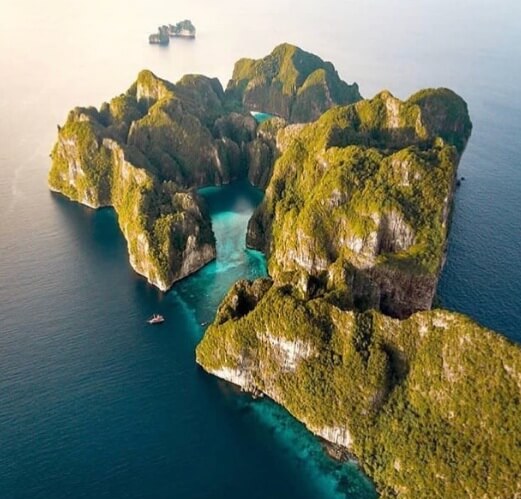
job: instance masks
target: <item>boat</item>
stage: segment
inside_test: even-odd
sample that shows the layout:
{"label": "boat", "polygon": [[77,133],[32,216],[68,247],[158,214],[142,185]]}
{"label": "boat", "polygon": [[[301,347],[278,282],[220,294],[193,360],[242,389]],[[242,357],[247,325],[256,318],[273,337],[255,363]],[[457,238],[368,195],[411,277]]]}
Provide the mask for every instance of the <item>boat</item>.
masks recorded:
{"label": "boat", "polygon": [[159,314],[154,314],[151,318],[147,320],[147,323],[152,325],[159,324],[163,323],[165,320],[163,316]]}

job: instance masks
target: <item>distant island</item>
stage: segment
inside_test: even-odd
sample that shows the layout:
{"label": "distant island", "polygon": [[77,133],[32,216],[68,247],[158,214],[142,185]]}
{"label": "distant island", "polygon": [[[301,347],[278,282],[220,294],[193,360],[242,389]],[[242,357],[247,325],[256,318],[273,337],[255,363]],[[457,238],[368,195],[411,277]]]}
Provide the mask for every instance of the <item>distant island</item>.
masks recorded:
{"label": "distant island", "polygon": [[[267,255],[269,278],[237,282],[224,299],[196,351],[196,361],[206,371],[254,393],[265,393],[323,439],[356,457],[383,497],[427,498],[516,497],[520,494],[521,442],[521,348],[457,312],[433,308],[434,295],[445,258],[458,165],[473,129],[465,101],[449,88],[422,89],[403,101],[384,90],[371,99],[363,99],[356,83],[346,84],[329,62],[289,44],[281,44],[263,59],[240,59],[225,90],[217,79],[188,74],[174,84],[143,70],[128,90],[98,108],[80,107],[71,110],[52,150],[49,188],[89,207],[113,206],[126,239],[131,267],[162,291],[216,257],[215,239],[209,214],[196,188],[225,184],[244,177],[266,194],[249,222],[246,243]],[[275,116],[259,124],[252,116],[251,111]]]}
{"label": "distant island", "polygon": [[175,24],[163,25],[158,27],[158,32],[153,34],[149,35],[149,43],[152,44],[168,45],[171,37],[191,38],[195,38],[196,34],[196,29],[190,20],[184,20]]}

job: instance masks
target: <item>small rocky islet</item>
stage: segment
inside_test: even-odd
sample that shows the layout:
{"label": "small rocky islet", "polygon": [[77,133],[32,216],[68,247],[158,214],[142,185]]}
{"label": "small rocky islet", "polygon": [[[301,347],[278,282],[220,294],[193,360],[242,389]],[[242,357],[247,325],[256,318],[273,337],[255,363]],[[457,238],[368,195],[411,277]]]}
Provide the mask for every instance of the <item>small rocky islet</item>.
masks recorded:
{"label": "small rocky islet", "polygon": [[169,45],[171,37],[194,39],[196,35],[196,28],[190,20],[184,20],[173,25],[171,24],[159,26],[157,33],[149,34],[149,44]]}
{"label": "small rocky islet", "polygon": [[[246,177],[266,194],[249,222],[247,244],[266,253],[270,278],[237,282],[222,302],[196,353],[197,362],[207,371],[255,393],[264,393],[282,405],[317,435],[348,450],[373,479],[383,497],[513,497],[520,493],[521,425],[518,412],[521,395],[521,353],[518,346],[458,313],[431,308],[445,254],[458,163],[473,129],[465,102],[449,89],[426,89],[402,101],[385,91],[370,99],[362,99],[357,85],[343,82],[331,63],[286,43],[261,60],[240,59],[225,90],[217,79],[189,74],[174,84],[143,70],[129,90],[98,108],[74,108],[58,131],[49,178],[49,188],[90,207],[112,206],[116,210],[133,268],[163,291],[216,257],[210,217],[196,189],[208,185],[221,185]],[[250,112],[270,113],[275,116],[259,125]]]}

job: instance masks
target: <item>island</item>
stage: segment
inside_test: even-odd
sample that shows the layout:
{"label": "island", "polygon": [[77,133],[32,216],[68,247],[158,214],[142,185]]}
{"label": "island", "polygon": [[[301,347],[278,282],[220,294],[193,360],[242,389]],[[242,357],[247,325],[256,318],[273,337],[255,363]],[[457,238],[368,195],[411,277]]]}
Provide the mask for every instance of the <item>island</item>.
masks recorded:
{"label": "island", "polygon": [[196,28],[190,20],[184,20],[179,22],[174,25],[168,24],[168,31],[170,36],[173,37],[191,38],[195,38],[196,32]]}
{"label": "island", "polygon": [[[133,268],[161,290],[166,291],[178,280],[194,272],[215,257],[215,242],[209,216],[194,189],[204,186],[225,184],[247,176],[252,183],[262,188],[267,185],[277,152],[275,134],[287,123],[282,119],[271,120],[259,126],[247,108],[236,100],[235,84],[231,82],[225,92],[218,79],[197,75],[186,75],[175,85],[144,69],[126,92],[103,104],[99,109],[78,107],[70,112],[64,125],[58,128],[58,138],[51,154],[52,164],[49,176],[49,185],[51,189],[92,208],[112,206],[118,214],[118,222],[127,241],[130,261]],[[298,49],[300,59],[309,57],[309,63],[292,71],[302,81],[325,62]],[[284,45],[273,50],[279,57],[286,52],[279,62],[290,66],[297,48]],[[337,71],[330,64],[328,81],[333,81]]]}
{"label": "island", "polygon": [[158,32],[153,34],[149,35],[149,43],[151,44],[168,45],[170,40],[169,27],[164,25],[158,27]]}
{"label": "island", "polygon": [[[354,456],[384,497],[515,497],[521,490],[518,472],[521,466],[521,351],[519,346],[456,312],[433,308],[437,282],[444,263],[459,162],[473,129],[465,100],[447,88],[424,89],[401,101],[386,90],[369,99],[363,99],[356,84],[342,81],[332,64],[289,44],[282,44],[261,60],[238,60],[226,89],[216,79],[190,74],[174,84],[143,70],[127,91],[99,108],[74,108],[58,131],[49,178],[49,188],[91,208],[114,207],[134,269],[162,291],[215,258],[215,241],[208,212],[196,189],[203,186],[225,184],[244,177],[265,191],[265,197],[249,221],[246,244],[267,254],[269,278],[237,282],[224,299],[196,351],[196,361],[203,369],[248,391],[273,398],[319,437]],[[258,124],[250,112],[273,114],[272,118]]]}
{"label": "island", "polygon": [[190,20],[184,20],[172,25],[173,24],[163,25],[158,27],[158,32],[149,35],[149,44],[169,45],[170,37],[174,37],[194,39],[196,34],[196,29]]}
{"label": "island", "polygon": [[239,281],[221,304],[215,320],[197,348],[197,362],[209,372],[257,395],[264,394],[283,406],[314,434],[354,456],[374,482],[381,497],[423,498],[516,497],[520,489],[519,469],[521,464],[519,407],[521,391],[521,349],[500,335],[480,326],[461,314],[438,309],[416,313],[404,320],[394,319],[375,310],[363,312],[342,307],[327,293],[305,298],[300,289],[264,279],[252,282]]}

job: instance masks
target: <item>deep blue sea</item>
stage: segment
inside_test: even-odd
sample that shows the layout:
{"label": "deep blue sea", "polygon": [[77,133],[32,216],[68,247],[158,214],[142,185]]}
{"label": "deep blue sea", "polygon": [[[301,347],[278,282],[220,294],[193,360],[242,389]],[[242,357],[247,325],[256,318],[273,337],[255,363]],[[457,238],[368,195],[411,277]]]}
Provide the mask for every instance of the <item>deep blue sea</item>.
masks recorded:
{"label": "deep blue sea", "polygon": [[[266,274],[264,256],[243,248],[247,219],[263,194],[243,183],[202,191],[210,207],[218,244],[218,259],[163,295],[132,272],[114,213],[109,209],[94,211],[47,192],[46,176],[57,125],[74,105],[96,105],[125,90],[144,67],[172,81],[191,71],[216,76],[226,85],[236,58],[263,56],[279,43],[287,40],[334,62],[344,80],[359,82],[361,93],[368,98],[385,87],[402,99],[423,86],[448,86],[467,100],[475,128],[459,169],[465,180],[457,192],[446,265],[438,289],[443,305],[466,313],[517,342],[521,342],[521,85],[521,3],[510,0],[437,0],[363,0],[314,2],[269,0],[254,3],[229,0],[212,3],[196,0],[129,2],[124,0],[79,2],[69,0],[0,2],[0,367],[0,499],[39,498],[366,498],[376,496],[370,482],[352,463],[340,464],[326,457],[320,443],[282,409],[266,400],[254,401],[196,367],[194,350],[222,297],[237,278],[252,278]],[[149,46],[145,39],[157,26],[190,17],[199,30],[196,41],[177,40],[167,48]],[[148,327],[144,320],[154,312],[167,317],[164,326]]]}

